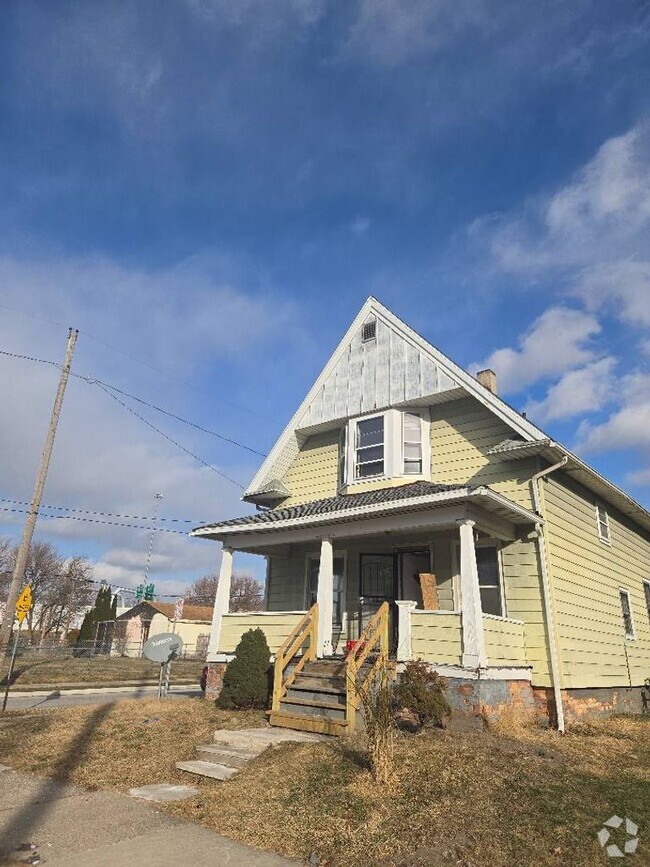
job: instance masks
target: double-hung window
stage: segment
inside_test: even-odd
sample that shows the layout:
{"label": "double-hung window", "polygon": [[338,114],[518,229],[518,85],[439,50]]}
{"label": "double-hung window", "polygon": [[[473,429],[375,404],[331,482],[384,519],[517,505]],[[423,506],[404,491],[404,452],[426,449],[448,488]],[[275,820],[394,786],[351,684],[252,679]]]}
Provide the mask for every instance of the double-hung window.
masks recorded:
{"label": "double-hung window", "polygon": [[402,414],[403,452],[403,471],[404,475],[422,475],[422,428],[421,417],[413,413],[405,412]]}
{"label": "double-hung window", "polygon": [[643,584],[644,588],[645,601],[646,605],[647,613],[649,621],[650,621],[650,580],[644,580]]}
{"label": "double-hung window", "polygon": [[495,545],[476,546],[476,555],[481,603],[482,613],[503,616],[501,574],[498,549]]}
{"label": "double-hung window", "polygon": [[634,628],[632,616],[629,592],[625,589],[621,588],[619,590],[620,601],[624,625],[626,638],[631,639],[635,638]]}
{"label": "double-hung window", "polygon": [[384,415],[380,415],[357,421],[356,426],[355,451],[355,469],[354,473],[355,479],[362,479],[384,476],[385,466]]}
{"label": "double-hung window", "polygon": [[600,504],[596,504],[596,513],[599,537],[604,542],[611,545],[611,540],[609,520],[608,512],[604,506]]}

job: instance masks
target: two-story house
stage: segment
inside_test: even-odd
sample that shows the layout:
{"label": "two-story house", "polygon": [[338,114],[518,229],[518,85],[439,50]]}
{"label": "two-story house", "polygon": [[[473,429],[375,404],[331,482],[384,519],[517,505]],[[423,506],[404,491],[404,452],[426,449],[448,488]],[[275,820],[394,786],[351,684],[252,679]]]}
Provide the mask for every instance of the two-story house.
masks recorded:
{"label": "two-story house", "polygon": [[[261,626],[277,659],[272,723],[323,731],[342,731],[353,726],[350,671],[342,657],[355,639],[356,668],[368,666],[382,648],[400,663],[420,657],[448,679],[448,696],[455,706],[490,712],[509,704],[541,707],[561,730],[566,719],[588,712],[640,708],[643,679],[650,677],[650,513],[497,396],[496,374],[485,370],[474,378],[421,337],[374,298],[369,298],[245,492],[244,499],[260,507],[256,514],[196,529],[193,534],[222,542],[223,553],[208,654],[208,695],[218,691],[221,674],[245,629]],[[228,599],[233,556],[238,550],[266,556],[266,610],[250,614],[228,613]]]}

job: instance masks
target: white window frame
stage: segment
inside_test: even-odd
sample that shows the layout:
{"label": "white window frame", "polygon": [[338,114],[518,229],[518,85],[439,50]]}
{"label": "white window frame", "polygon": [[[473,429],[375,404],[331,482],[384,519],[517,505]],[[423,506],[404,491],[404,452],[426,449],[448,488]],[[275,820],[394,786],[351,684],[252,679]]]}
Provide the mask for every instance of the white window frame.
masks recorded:
{"label": "white window frame", "polygon": [[650,623],[650,580],[646,579],[643,581],[644,593],[644,597],[647,610],[647,616]]}
{"label": "white window frame", "polygon": [[[508,620],[508,615],[506,602],[505,585],[502,551],[503,547],[501,540],[491,537],[481,538],[475,541],[475,548],[486,547],[495,547],[497,552],[497,558],[499,577],[500,596],[502,613],[501,617]],[[460,589],[460,542],[454,538],[451,542],[452,546],[451,558],[452,572],[452,588],[454,607],[455,610],[460,610],[462,606],[462,601]]]}
{"label": "white window frame", "polygon": [[[600,541],[611,546],[611,529],[609,517],[609,513],[605,505],[601,503],[596,503],[595,508],[596,525]],[[603,536],[602,529],[602,524],[604,523],[607,529],[607,534]],[[601,521],[601,510],[605,517],[605,521]]]}
{"label": "white window frame", "polygon": [[[631,640],[635,640],[635,633],[630,592],[627,588],[619,587],[619,601],[626,639]],[[628,633],[623,607],[623,596],[625,596],[627,600],[631,631]]]}
{"label": "white window frame", "polygon": [[[418,408],[393,408],[380,412],[368,413],[349,420],[345,437],[347,454],[345,465],[345,479],[342,486],[355,486],[384,480],[401,479],[412,481],[431,479],[430,425],[428,411]],[[357,426],[359,422],[379,417],[384,418],[384,474],[356,478],[356,452]],[[403,415],[407,412],[420,418],[421,431],[422,473],[404,473],[404,452]]]}

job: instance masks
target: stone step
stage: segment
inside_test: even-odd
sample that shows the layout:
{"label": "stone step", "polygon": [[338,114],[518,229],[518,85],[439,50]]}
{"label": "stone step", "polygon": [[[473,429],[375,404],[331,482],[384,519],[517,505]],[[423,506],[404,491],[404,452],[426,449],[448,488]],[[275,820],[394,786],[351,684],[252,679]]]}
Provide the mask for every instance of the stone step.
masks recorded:
{"label": "stone step", "polygon": [[228,767],[224,765],[206,761],[198,760],[191,760],[176,763],[176,767],[181,770],[197,775],[214,779],[221,781],[228,781],[239,772],[239,768]]}
{"label": "stone step", "polygon": [[229,730],[219,730],[214,733],[214,744],[249,751],[253,751],[258,754],[267,748],[284,742],[301,741],[312,741],[318,739],[301,732],[295,733],[280,731],[271,727],[264,727],[259,729]]}
{"label": "stone step", "polygon": [[195,747],[198,759],[204,761],[222,765],[233,768],[242,768],[252,759],[259,755],[259,751],[236,749],[215,744],[207,744],[205,745],[199,745]]}

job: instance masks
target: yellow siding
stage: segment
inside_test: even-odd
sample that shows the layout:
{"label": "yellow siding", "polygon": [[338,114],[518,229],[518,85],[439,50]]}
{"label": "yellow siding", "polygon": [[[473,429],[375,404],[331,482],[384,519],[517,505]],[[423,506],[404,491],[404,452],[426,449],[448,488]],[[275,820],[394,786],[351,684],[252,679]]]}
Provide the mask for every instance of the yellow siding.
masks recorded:
{"label": "yellow siding", "polygon": [[483,615],[483,622],[486,652],[489,666],[528,666],[524,638],[524,623]]}
{"label": "yellow siding", "polygon": [[531,494],[529,480],[536,471],[535,459],[525,459],[512,462],[488,457],[487,452],[502,441],[513,436],[512,429],[498,419],[485,407],[472,397],[431,407],[431,455],[432,481],[447,484],[487,485],[527,508],[532,508]]}
{"label": "yellow siding", "polygon": [[309,437],[285,475],[283,481],[291,492],[291,496],[282,502],[283,506],[298,504],[337,495],[338,470],[339,430],[333,430]]}
{"label": "yellow siding", "polygon": [[250,629],[260,628],[265,634],[271,653],[275,653],[304,616],[300,613],[254,614],[225,614],[222,620],[219,653],[230,653],[234,652],[243,634]]}
{"label": "yellow siding", "polygon": [[414,658],[440,664],[460,665],[462,652],[461,637],[461,622],[459,614],[451,613],[438,613],[415,611],[412,615],[412,649]]}
{"label": "yellow siding", "polygon": [[[554,609],[564,688],[641,685],[650,672],[650,624],[643,591],[643,580],[650,578],[650,537],[613,509],[608,507],[612,545],[604,544],[599,538],[596,524],[594,495],[566,477],[558,474],[551,477],[544,486],[544,493]],[[636,638],[626,640],[619,597],[619,586],[629,591]]]}
{"label": "yellow siding", "polygon": [[532,541],[517,541],[504,545],[501,554],[507,617],[524,621],[524,636],[527,659],[527,664],[532,666],[532,680],[534,685],[543,686],[551,686],[548,640],[543,608],[538,552],[536,542]]}

